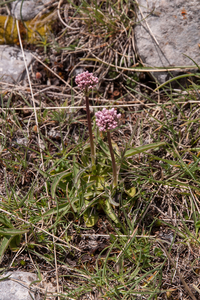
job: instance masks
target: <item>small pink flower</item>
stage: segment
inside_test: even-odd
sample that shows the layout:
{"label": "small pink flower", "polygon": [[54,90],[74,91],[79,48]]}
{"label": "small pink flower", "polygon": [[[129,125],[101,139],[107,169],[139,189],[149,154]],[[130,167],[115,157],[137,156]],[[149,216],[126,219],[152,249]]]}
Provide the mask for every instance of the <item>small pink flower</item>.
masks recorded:
{"label": "small pink flower", "polygon": [[88,71],[81,73],[76,76],[75,81],[78,86],[81,90],[85,90],[86,88],[91,89],[96,86],[98,82],[98,78],[94,76],[93,77],[93,73],[89,73]]}
{"label": "small pink flower", "polygon": [[109,110],[105,108],[103,108],[103,110],[95,113],[96,119],[96,123],[99,128],[100,131],[105,131],[116,128],[118,124],[118,120],[121,116],[121,114],[117,114],[117,111],[113,108]]}

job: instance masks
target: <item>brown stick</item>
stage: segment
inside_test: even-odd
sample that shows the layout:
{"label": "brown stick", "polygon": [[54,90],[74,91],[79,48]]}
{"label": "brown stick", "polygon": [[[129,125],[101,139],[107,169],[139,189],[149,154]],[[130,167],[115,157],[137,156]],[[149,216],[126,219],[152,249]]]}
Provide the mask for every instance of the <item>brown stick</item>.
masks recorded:
{"label": "brown stick", "polygon": [[110,151],[112,163],[113,175],[113,185],[114,189],[116,187],[118,183],[117,180],[118,182],[117,177],[117,170],[115,160],[114,153],[111,140],[110,132],[111,131],[107,130],[107,137]]}
{"label": "brown stick", "polygon": [[86,108],[87,116],[88,126],[89,134],[90,142],[91,150],[91,154],[92,166],[95,165],[95,154],[94,145],[92,131],[91,116],[90,118],[89,102],[88,91],[87,88],[85,92],[86,98],[85,97],[86,101]]}

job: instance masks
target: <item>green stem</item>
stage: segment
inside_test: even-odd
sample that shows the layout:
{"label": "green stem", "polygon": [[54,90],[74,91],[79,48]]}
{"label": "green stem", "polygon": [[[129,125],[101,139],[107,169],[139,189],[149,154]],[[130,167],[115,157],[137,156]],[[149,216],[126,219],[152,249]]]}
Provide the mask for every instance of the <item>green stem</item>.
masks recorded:
{"label": "green stem", "polygon": [[96,165],[95,164],[95,152],[93,138],[92,131],[92,127],[90,115],[89,105],[89,101],[88,92],[86,88],[85,94],[86,98],[85,97],[86,101],[86,106],[87,118],[88,124],[89,134],[90,142],[91,152],[91,156],[92,166]]}
{"label": "green stem", "polygon": [[111,140],[110,132],[111,131],[107,130],[107,141],[108,139],[109,148],[111,156],[112,163],[113,175],[113,188],[117,187],[118,182],[117,177],[117,171],[116,164],[115,160],[114,153]]}

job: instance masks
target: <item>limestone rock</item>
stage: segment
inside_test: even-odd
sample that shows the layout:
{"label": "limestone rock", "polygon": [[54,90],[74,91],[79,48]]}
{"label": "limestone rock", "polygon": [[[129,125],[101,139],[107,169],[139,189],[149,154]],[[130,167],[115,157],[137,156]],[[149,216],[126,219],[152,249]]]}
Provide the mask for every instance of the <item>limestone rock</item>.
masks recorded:
{"label": "limestone rock", "polygon": [[[137,9],[138,20],[135,29],[135,40],[137,52],[146,66],[157,67],[189,66],[195,66],[192,60],[191,60],[183,54],[185,54],[194,60],[198,64],[200,64],[200,20],[199,16],[200,4],[200,0],[193,0],[189,1],[181,0],[172,1],[166,0],[138,0],[138,2],[140,9]],[[167,72],[157,73],[154,72],[153,74],[161,84],[170,78],[170,74]],[[174,75],[176,75],[180,72],[170,72]],[[192,69],[193,71],[198,69]]]}
{"label": "limestone rock", "polygon": [[50,2],[50,0],[23,0],[25,1],[19,0],[17,0],[11,3],[11,13],[16,19],[26,21],[32,19],[39,13],[44,9],[44,4],[46,4]]}
{"label": "limestone rock", "polygon": [[[21,50],[20,49],[16,47],[12,47],[4,45],[0,45],[0,81],[10,83],[17,83],[25,78],[26,75],[25,66]],[[32,58],[31,54],[27,51],[25,51],[25,56],[28,67],[29,66],[32,60]]]}
{"label": "limestone rock", "polygon": [[[38,279],[36,275],[32,273],[26,272],[16,271],[14,272],[8,272],[1,276],[0,287],[0,299],[3,300],[33,300],[31,299],[37,300],[39,299],[32,290],[31,292],[29,288],[30,283]],[[2,278],[6,277],[9,276],[9,278],[2,280]]]}

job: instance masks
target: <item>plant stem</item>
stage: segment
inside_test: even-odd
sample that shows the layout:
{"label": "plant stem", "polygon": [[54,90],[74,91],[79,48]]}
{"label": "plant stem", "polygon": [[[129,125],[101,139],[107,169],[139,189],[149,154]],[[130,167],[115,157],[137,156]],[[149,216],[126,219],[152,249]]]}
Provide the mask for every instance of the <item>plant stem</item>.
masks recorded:
{"label": "plant stem", "polygon": [[87,118],[88,124],[89,134],[90,142],[91,152],[91,156],[92,166],[96,165],[95,164],[95,152],[93,138],[92,131],[92,127],[90,115],[89,104],[88,90],[86,89],[85,93],[86,105]]}
{"label": "plant stem", "polygon": [[117,177],[117,171],[116,164],[115,160],[114,153],[111,141],[110,131],[108,129],[107,131],[107,136],[109,147],[110,152],[111,156],[112,163],[113,175],[113,188],[117,187],[118,182]]}

